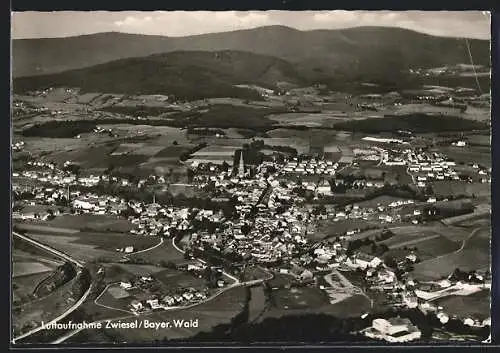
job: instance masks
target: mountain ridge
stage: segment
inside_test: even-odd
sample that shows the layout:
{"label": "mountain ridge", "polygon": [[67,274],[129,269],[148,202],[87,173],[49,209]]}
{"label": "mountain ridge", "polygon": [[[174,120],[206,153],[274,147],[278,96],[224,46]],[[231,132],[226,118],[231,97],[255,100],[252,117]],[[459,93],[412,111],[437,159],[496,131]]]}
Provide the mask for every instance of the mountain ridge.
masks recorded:
{"label": "mountain ridge", "polygon": [[[224,50],[245,51],[257,54],[276,57],[298,65],[310,75],[319,70],[328,71],[333,74],[349,70],[353,71],[366,68],[365,72],[393,69],[401,69],[413,66],[435,66],[469,61],[465,41],[461,39],[434,36],[400,28],[376,27],[357,27],[345,29],[301,31],[287,26],[266,26],[252,29],[194,35],[183,37],[171,37],[154,35],[130,34],[119,32],[107,32],[62,38],[26,39],[13,40],[13,77],[19,77],[53,73],[93,66],[116,60],[179,51],[213,51]],[[489,64],[489,41],[472,39],[468,41],[476,61],[481,64]],[[385,61],[389,58],[391,64],[371,66],[370,61]]]}

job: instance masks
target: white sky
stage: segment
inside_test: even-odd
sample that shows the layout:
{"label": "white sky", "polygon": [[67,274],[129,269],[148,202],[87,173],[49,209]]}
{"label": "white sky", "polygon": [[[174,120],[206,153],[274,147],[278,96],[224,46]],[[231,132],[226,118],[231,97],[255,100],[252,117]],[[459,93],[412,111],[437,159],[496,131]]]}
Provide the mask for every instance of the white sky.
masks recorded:
{"label": "white sky", "polygon": [[325,29],[334,29],[364,26],[376,26],[399,27],[439,36],[476,38],[481,39],[490,39],[490,16],[488,12],[480,11],[406,11],[402,12],[390,11],[221,11],[217,12],[203,11],[141,12],[135,11],[113,12],[100,11],[82,12],[63,11],[59,12],[12,12],[12,35],[13,39],[26,38],[40,38],[63,37],[94,33],[115,31],[129,33],[172,36],[183,36],[207,33],[221,32],[272,25],[283,25],[302,30]]}

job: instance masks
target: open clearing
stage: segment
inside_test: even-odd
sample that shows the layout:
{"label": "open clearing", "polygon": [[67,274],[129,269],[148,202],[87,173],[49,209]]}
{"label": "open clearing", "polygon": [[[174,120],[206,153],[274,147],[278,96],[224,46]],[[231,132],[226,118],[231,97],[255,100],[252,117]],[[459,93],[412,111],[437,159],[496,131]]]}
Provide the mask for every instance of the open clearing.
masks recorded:
{"label": "open clearing", "polygon": [[13,263],[13,276],[14,278],[18,277],[47,272],[52,270],[52,268],[42,263],[38,262],[19,262],[17,261]]}

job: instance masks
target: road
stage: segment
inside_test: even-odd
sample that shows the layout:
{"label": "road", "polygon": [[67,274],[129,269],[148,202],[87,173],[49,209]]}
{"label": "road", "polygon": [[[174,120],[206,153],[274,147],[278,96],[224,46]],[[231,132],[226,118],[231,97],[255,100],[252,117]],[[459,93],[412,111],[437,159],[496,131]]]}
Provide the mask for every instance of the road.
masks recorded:
{"label": "road", "polygon": [[[83,266],[80,262],[59,251],[48,246],[40,243],[30,238],[15,232],[12,234],[38,247],[43,249],[68,261],[74,264],[80,268],[79,273],[80,273]],[[87,290],[79,300],[73,305],[64,312],[46,324],[49,325],[53,324],[63,319],[74,311],[87,299],[90,294],[93,287],[92,283]],[[27,332],[12,339],[13,344],[20,340],[30,336],[44,329],[40,326]]]}
{"label": "road", "polygon": [[[177,310],[179,311],[189,309],[198,306],[214,299],[229,290],[243,286],[251,286],[258,285],[273,277],[270,273],[268,278],[253,280],[242,282],[237,278],[225,272],[222,273],[231,279],[235,282],[226,287],[204,300],[187,306],[175,307],[169,307],[163,310],[168,311],[173,311]],[[51,343],[52,344],[59,344],[64,342],[85,329],[78,329],[69,332]],[[131,315],[110,319],[105,319],[93,322],[96,323],[103,323],[109,321],[123,320],[130,318],[137,318],[137,315],[133,314]],[[96,302],[105,292],[111,284],[106,287],[94,301],[98,305],[110,309],[123,311],[125,310],[105,306]],[[174,239],[172,239],[172,245],[178,252],[184,253],[184,251],[177,246]],[[152,314],[155,312],[153,311],[142,314],[142,316],[147,316]],[[201,259],[196,259],[203,263],[207,262]]]}

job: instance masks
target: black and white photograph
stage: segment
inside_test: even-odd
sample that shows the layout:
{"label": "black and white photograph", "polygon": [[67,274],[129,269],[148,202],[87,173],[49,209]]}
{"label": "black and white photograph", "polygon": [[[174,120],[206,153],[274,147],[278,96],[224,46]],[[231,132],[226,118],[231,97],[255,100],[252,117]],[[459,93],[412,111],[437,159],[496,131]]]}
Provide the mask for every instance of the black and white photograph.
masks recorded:
{"label": "black and white photograph", "polygon": [[491,343],[491,89],[490,13],[486,11],[307,11],[68,11],[11,13],[11,200],[10,341],[13,347],[34,345],[69,346],[123,344],[170,346],[217,344],[341,345],[467,343]]}

